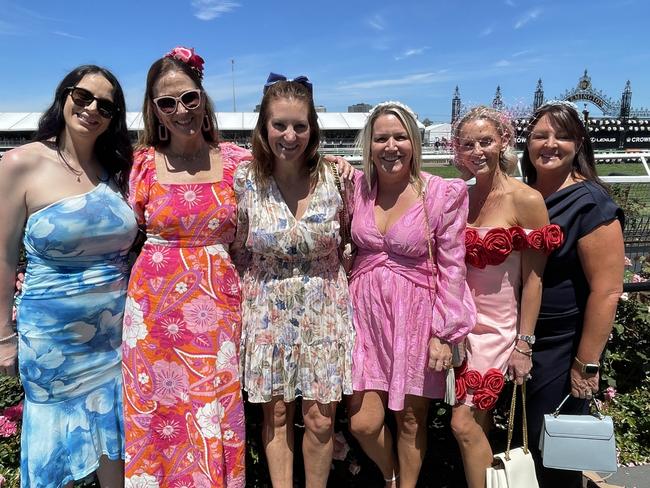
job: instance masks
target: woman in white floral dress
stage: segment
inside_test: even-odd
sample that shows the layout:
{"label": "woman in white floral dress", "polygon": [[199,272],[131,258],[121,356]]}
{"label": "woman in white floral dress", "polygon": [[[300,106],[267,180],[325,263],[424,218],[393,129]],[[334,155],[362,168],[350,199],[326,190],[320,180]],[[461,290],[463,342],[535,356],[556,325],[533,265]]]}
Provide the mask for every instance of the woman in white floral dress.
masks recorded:
{"label": "woman in white floral dress", "polygon": [[238,204],[237,237],[231,251],[242,274],[242,341],[241,356],[243,383],[250,402],[262,404],[264,414],[263,439],[273,487],[293,487],[293,418],[296,398],[301,397],[305,431],[302,448],[305,466],[306,487],[325,487],[332,459],[334,415],[343,394],[351,394],[351,356],[354,340],[350,300],[346,275],[338,257],[339,233],[338,215],[343,203],[336,184],[334,175],[318,155],[319,131],[310,82],[304,77],[293,80],[267,83],[253,140],[253,161],[244,163],[236,170],[234,183]]}

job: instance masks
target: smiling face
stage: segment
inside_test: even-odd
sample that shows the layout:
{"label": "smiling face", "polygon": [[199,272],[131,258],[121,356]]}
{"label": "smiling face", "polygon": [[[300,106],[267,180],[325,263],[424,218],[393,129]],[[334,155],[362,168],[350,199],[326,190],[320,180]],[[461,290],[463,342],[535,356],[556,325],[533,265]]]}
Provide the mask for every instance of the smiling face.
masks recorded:
{"label": "smiling face", "polygon": [[[98,113],[97,100],[94,100],[85,107],[75,104],[69,92],[66,97],[63,109],[63,114],[66,125],[69,130],[77,134],[96,138],[108,129],[111,119],[104,118]],[[86,90],[99,99],[104,99],[113,102],[113,95],[114,87],[102,74],[96,73],[92,73],[84,76],[75,86]]]}
{"label": "smiling face", "polygon": [[269,115],[266,125],[268,144],[274,157],[276,164],[280,162],[293,163],[301,162],[304,158],[306,149],[310,139],[309,108],[305,101],[292,98],[275,98],[269,104]]}
{"label": "smiling face", "polygon": [[472,175],[476,176],[482,173],[490,173],[495,171],[499,166],[499,162],[501,151],[505,149],[505,145],[501,138],[495,125],[492,121],[478,118],[465,122],[461,129],[456,142],[456,148],[458,156],[458,160]]}
{"label": "smiling face", "polygon": [[[198,136],[202,137],[201,128],[205,112],[205,97],[201,97],[201,103],[194,109],[188,110],[182,103],[178,102],[175,113],[169,115],[162,112],[158,107],[154,105],[154,111],[159,120],[169,131],[172,137],[190,138]],[[153,99],[164,96],[179,97],[183,94],[191,90],[195,90],[199,88],[189,76],[179,71],[173,70],[165,72],[153,85],[152,94]]]}
{"label": "smiling face", "polygon": [[576,141],[568,132],[552,122],[548,114],[545,114],[532,129],[529,137],[528,148],[530,159],[537,172],[540,176],[544,173],[563,171],[570,172],[572,168],[578,145]]}
{"label": "smiling face", "polygon": [[398,177],[409,176],[413,153],[413,146],[406,129],[395,115],[388,113],[378,116],[374,123],[372,130],[371,153],[370,155],[379,177],[388,175]]}

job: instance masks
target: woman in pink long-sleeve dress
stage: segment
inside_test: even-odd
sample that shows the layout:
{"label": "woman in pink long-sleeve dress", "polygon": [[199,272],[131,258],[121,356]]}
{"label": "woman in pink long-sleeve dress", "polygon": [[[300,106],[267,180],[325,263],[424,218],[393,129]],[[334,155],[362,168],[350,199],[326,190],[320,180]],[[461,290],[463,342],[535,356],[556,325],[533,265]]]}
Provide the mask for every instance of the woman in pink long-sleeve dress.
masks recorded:
{"label": "woman in pink long-sleeve dress", "polygon": [[[415,487],[426,448],[426,422],[429,400],[444,397],[446,369],[451,368],[451,344],[461,341],[475,323],[475,309],[466,281],[464,234],[468,209],[466,185],[460,180],[446,180],[420,172],[421,158],[421,143],[415,117],[408,107],[396,102],[386,102],[374,108],[360,137],[363,147],[365,178],[359,173],[355,183],[352,235],[359,249],[350,280],[350,289],[354,306],[354,319],[357,336],[353,357],[353,395],[349,404],[351,430],[369,456],[379,466],[387,485],[404,487]],[[384,424],[386,407],[394,412],[397,422],[397,444],[398,460],[394,459],[391,434]],[[434,256],[433,263],[429,260],[427,229]]]}

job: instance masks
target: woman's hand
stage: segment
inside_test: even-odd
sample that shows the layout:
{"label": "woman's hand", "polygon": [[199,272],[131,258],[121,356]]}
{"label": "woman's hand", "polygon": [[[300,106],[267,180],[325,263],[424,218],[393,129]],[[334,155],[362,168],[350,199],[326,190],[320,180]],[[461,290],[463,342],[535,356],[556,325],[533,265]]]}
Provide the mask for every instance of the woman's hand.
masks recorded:
{"label": "woman's hand", "polygon": [[570,371],[571,387],[571,395],[577,398],[591,400],[594,394],[598,393],[599,377],[599,373],[591,374],[583,373],[580,367],[574,362]]}
{"label": "woman's hand", "polygon": [[346,179],[352,181],[354,176],[354,167],[344,158],[340,156],[328,155],[323,156],[327,161],[335,163],[338,171],[342,179]]}
{"label": "woman's hand", "polygon": [[450,344],[442,341],[436,337],[432,337],[429,341],[428,348],[429,358],[428,367],[438,372],[452,368],[452,353]]}
{"label": "woman's hand", "polygon": [[22,289],[25,277],[24,273],[22,271],[18,271],[16,275],[15,292],[16,295],[19,294]]}
{"label": "woman's hand", "polygon": [[[509,378],[513,380],[516,385],[520,385],[528,379],[530,371],[532,368],[532,360],[531,356],[520,352],[515,349],[510,356],[507,369]],[[527,352],[526,348],[522,350]]]}

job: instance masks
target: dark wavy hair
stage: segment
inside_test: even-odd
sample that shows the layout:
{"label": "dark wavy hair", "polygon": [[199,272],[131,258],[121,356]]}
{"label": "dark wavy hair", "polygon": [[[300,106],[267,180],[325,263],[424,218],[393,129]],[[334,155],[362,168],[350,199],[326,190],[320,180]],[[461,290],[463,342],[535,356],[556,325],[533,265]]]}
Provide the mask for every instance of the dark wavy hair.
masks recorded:
{"label": "dark wavy hair", "polygon": [[305,152],[305,162],[312,177],[317,174],[320,168],[319,162],[320,158],[318,151],[320,142],[320,131],[312,94],[310,90],[301,83],[293,81],[279,81],[270,86],[262,98],[259,115],[252,137],[252,148],[253,160],[252,167],[254,175],[259,182],[263,182],[271,176],[274,162],[274,156],[268,142],[268,134],[267,125],[270,115],[270,104],[273,100],[282,98],[300,100],[304,101],[308,108],[308,121],[310,128],[310,136]]}
{"label": "dark wavy hair", "polygon": [[191,68],[189,64],[175,58],[164,57],[155,61],[150,68],[147,75],[145,93],[142,110],[144,129],[139,138],[138,145],[142,147],[152,146],[158,148],[164,147],[169,144],[169,140],[164,141],[160,139],[159,134],[160,121],[156,115],[153,100],[153,86],[161,77],[170,72],[174,71],[183,73],[189,77],[201,91],[205,101],[205,111],[211,124],[206,132],[202,129],[203,138],[210,144],[218,144],[219,139],[216,116],[213,103],[204,90],[200,76],[197,71]]}
{"label": "dark wavy hair", "polygon": [[532,131],[543,116],[548,115],[549,121],[555,130],[566,132],[575,143],[577,148],[572,164],[571,174],[573,178],[577,176],[596,183],[606,189],[604,184],[597,175],[595,159],[590,137],[577,111],[566,103],[547,103],[537,109],[528,125],[526,132],[526,145],[524,149],[521,162],[523,179],[529,185],[535,184],[537,177],[537,172],[531,160],[528,148]]}
{"label": "dark wavy hair", "polygon": [[41,116],[33,141],[44,142],[54,140],[58,154],[67,165],[66,160],[60,149],[61,139],[65,126],[63,110],[69,92],[68,88],[76,86],[78,82],[87,75],[98,74],[104,77],[113,87],[112,97],[117,110],[111,120],[108,128],[97,139],[94,146],[94,153],[103,169],[108,173],[109,177],[114,179],[120,191],[125,196],[128,192],[128,180],[132,164],[133,150],[128,133],[126,118],[126,107],[123,91],[116,77],[107,69],[94,65],[81,65],[69,72],[57,86],[53,103]]}

